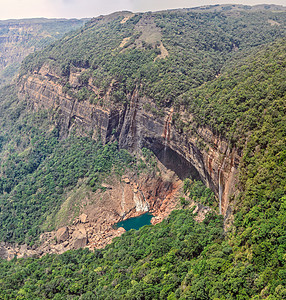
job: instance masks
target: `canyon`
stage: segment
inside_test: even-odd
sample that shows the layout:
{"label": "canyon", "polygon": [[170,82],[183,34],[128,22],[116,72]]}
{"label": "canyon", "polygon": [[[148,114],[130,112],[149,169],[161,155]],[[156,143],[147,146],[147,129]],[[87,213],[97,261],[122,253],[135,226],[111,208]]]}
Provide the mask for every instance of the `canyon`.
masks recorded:
{"label": "canyon", "polygon": [[[86,100],[80,101],[76,98],[65,93],[56,69],[45,65],[39,70],[22,77],[18,83],[18,90],[19,98],[28,102],[31,110],[36,111],[43,109],[49,110],[54,117],[55,126],[59,126],[63,139],[73,132],[84,136],[91,135],[95,139],[100,139],[105,143],[117,140],[120,148],[126,149],[138,156],[142,148],[148,148],[155,154],[157,161],[157,173],[140,175],[133,173],[125,174],[122,178],[110,177],[102,185],[105,190],[94,193],[81,187],[75,189],[75,195],[69,195],[63,204],[58,214],[65,214],[65,218],[60,218],[56,225],[57,230],[42,234],[39,243],[31,247],[3,242],[0,246],[1,257],[11,260],[14,256],[21,257],[36,255],[41,256],[47,253],[62,253],[70,249],[77,249],[81,247],[88,247],[89,249],[102,248],[111,243],[113,238],[119,236],[126,231],[122,228],[114,229],[114,224],[128,218],[137,216],[147,211],[153,213],[152,224],[158,223],[168,216],[172,210],[180,207],[179,199],[183,194],[183,180],[188,177],[201,181],[215,193],[219,206],[218,212],[224,216],[226,229],[232,218],[232,207],[230,203],[230,197],[235,198],[238,192],[236,187],[239,162],[242,154],[235,148],[230,148],[228,141],[216,135],[206,127],[197,126],[196,131],[190,130],[181,131],[177,129],[173,117],[174,113],[180,114],[180,118],[187,122],[193,117],[184,110],[175,112],[173,107],[165,108],[163,114],[156,114],[158,108],[150,98],[140,96],[137,88],[128,97],[128,104],[113,103],[109,96],[112,90],[116,88],[116,81],[111,84],[108,91],[102,97],[104,105],[95,105]],[[79,78],[84,69],[74,68],[69,77],[69,84],[75,89],[80,87]],[[191,201],[190,207],[195,207],[197,221],[202,221],[210,208],[199,205]],[[72,197],[78,200],[80,208],[80,215],[76,218],[72,211]],[[100,94],[90,79],[88,89]]]}
{"label": "canyon", "polygon": [[[49,112],[51,123],[60,130],[60,140],[73,135],[92,137],[96,141],[100,140],[105,144],[116,141],[120,149],[126,149],[138,158],[142,158],[142,149],[147,148],[156,156],[157,171],[149,174],[126,174],[121,178],[114,178],[109,182],[103,182],[103,191],[92,193],[81,186],[74,187],[75,196],[67,195],[59,212],[66,217],[58,217],[54,231],[43,234],[40,243],[32,249],[38,255],[52,252],[61,253],[69,249],[75,249],[79,247],[100,248],[110,243],[113,237],[122,235],[123,229],[116,230],[112,227],[117,222],[150,211],[155,216],[151,223],[156,224],[168,216],[173,209],[180,208],[179,199],[183,195],[183,179],[190,178],[201,181],[214,192],[217,198],[215,211],[224,217],[225,230],[232,221],[236,197],[239,193],[238,170],[242,154],[241,148],[237,148],[224,137],[207,126],[203,126],[195,121],[195,116],[188,108],[169,99],[157,101],[144,92],[144,86],[134,79],[133,88],[122,91],[123,82],[111,74],[99,75],[98,70],[106,58],[102,57],[102,61],[97,61],[96,54],[102,55],[101,43],[105,43],[105,34],[107,34],[108,51],[104,54],[108,57],[110,50],[123,60],[126,53],[153,53],[149,63],[162,68],[174,55],[168,47],[168,32],[160,22],[160,19],[150,14],[135,15],[127,11],[93,19],[79,32],[72,34],[44,51],[36,53],[25,60],[17,79],[17,91],[19,99],[27,103],[31,112],[45,110]],[[77,58],[70,62],[65,56],[77,56],[82,47],[73,52],[69,52],[72,47],[62,48],[74,44],[77,48],[77,40],[90,44],[91,29],[102,42],[96,43],[95,37],[90,46],[85,44],[82,54],[85,58],[89,50],[94,60]],[[196,205],[199,220],[204,219],[204,212],[208,211],[207,207]],[[77,198],[79,211],[75,214],[70,201],[70,197]],[[108,35],[115,27],[118,41],[114,44]],[[25,255],[16,244],[10,252],[20,256]],[[75,218],[83,214],[87,216],[87,222],[77,222]],[[58,230],[69,233],[65,239],[58,239]],[[111,26],[108,30],[104,29],[104,34],[96,31],[102,27]],[[136,56],[129,56],[136,70]],[[229,51],[236,52],[237,48],[232,45]],[[181,84],[172,77],[174,84]],[[177,19],[176,13],[186,13],[180,10],[174,13]],[[213,78],[220,77],[214,73]],[[113,95],[121,95],[118,99]],[[189,79],[193,80],[190,72]],[[196,63],[192,62],[190,68]],[[196,206],[192,201],[191,206]]]}
{"label": "canyon", "polygon": [[286,52],[285,36],[286,22],[285,8],[277,6],[216,5],[196,8],[141,13],[119,12],[94,18],[79,30],[70,33],[42,50],[30,54],[22,63],[18,75],[12,83],[0,89],[0,264],[0,299],[23,299],[98,299],[285,299],[286,152],[285,80]]}
{"label": "canyon", "polygon": [[[221,202],[221,214],[226,216],[230,208],[229,203],[230,197],[236,195],[237,174],[241,152],[234,147],[230,147],[228,141],[212,132],[209,128],[193,124],[196,128],[195,132],[188,130],[182,133],[175,126],[172,121],[173,108],[165,108],[163,113],[159,116],[154,114],[158,109],[152,100],[140,95],[137,88],[133,93],[128,95],[128,100],[130,104],[126,105],[112,103],[109,96],[111,90],[117,87],[114,81],[106,94],[102,96],[104,105],[95,105],[87,101],[80,101],[63,92],[63,87],[59,82],[59,77],[56,71],[45,65],[37,72],[24,76],[19,83],[19,97],[28,99],[32,110],[48,109],[57,112],[59,125],[63,136],[67,136],[72,131],[85,135],[92,132],[95,139],[100,137],[104,143],[117,140],[120,148],[126,149],[135,154],[144,147],[152,150],[160,162],[168,169],[173,171],[181,180],[185,178],[190,177],[203,181],[207,187],[211,188]],[[70,73],[69,83],[75,89],[80,85],[77,79],[84,70],[77,69]],[[187,122],[192,119],[192,115],[183,110],[178,112],[182,120]],[[89,79],[88,88],[96,93],[100,93]]]}

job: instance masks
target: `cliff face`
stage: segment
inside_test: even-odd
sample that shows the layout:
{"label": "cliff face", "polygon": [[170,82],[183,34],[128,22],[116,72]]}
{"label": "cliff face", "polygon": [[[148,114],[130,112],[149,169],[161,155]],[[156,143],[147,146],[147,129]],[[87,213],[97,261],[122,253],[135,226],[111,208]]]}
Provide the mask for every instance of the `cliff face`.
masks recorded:
{"label": "cliff face", "polygon": [[[235,193],[236,178],[240,157],[240,153],[234,148],[230,148],[227,141],[211,132],[207,127],[197,127],[195,134],[191,131],[180,132],[176,128],[172,119],[174,112],[173,108],[168,108],[159,114],[154,112],[157,108],[151,100],[141,96],[136,88],[132,94],[128,95],[129,105],[115,104],[110,101],[109,96],[110,90],[114,88],[115,83],[111,84],[110,89],[102,98],[104,106],[91,104],[88,100],[78,101],[76,97],[70,96],[63,92],[63,87],[60,83],[61,81],[56,71],[44,65],[39,71],[31,75],[24,76],[19,83],[19,97],[28,99],[33,109],[38,110],[43,108],[52,110],[59,115],[57,119],[63,136],[67,136],[73,129],[84,135],[92,133],[94,138],[100,136],[104,143],[117,138],[120,147],[136,153],[140,148],[145,147],[151,149],[164,166],[172,170],[182,179],[191,176],[201,180],[216,193],[220,204],[220,212],[226,216],[229,205],[229,197]],[[70,73],[69,84],[74,87],[79,86],[78,78],[82,70],[77,69]],[[180,118],[183,120],[193,117],[182,110]],[[88,88],[98,93],[90,80]]]}

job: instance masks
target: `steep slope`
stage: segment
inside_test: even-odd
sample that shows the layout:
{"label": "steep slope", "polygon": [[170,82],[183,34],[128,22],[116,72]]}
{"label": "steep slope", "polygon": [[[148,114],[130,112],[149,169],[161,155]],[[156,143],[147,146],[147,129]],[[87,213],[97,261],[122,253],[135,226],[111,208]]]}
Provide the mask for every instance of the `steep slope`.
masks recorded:
{"label": "steep slope", "polygon": [[[92,252],[81,250],[37,258],[1,261],[0,295],[4,298],[77,299],[286,299],[285,259],[286,135],[285,121],[286,75],[285,12],[280,10],[237,8],[210,12],[211,8],[142,14],[120,13],[94,19],[83,28],[25,60],[17,84],[1,91],[1,160],[0,233],[3,240],[30,243],[29,254],[36,254],[40,233],[46,230],[60,229],[40,236],[49,242],[49,251],[61,253],[67,249],[85,246],[89,237],[103,229],[103,235],[94,240],[93,246],[102,247],[101,238],[111,241],[110,225],[118,220],[143,211],[148,205],[158,212],[164,210],[175,197],[181,179],[185,179],[183,188],[184,196],[172,203],[171,210],[179,204],[187,209],[174,212],[160,224],[125,233],[104,249]],[[0,251],[7,259],[24,252],[25,246],[1,243]],[[212,211],[202,222],[188,207],[191,201],[197,201],[197,208],[210,209],[204,205],[212,205]],[[92,205],[95,212],[91,224],[86,215]],[[214,191],[216,197],[198,179]],[[109,177],[110,168],[114,175]]]}
{"label": "steep slope", "polygon": [[[240,194],[235,205],[234,224],[227,234],[223,231],[223,217],[210,213],[201,224],[194,220],[193,211],[188,209],[173,212],[168,219],[157,225],[126,233],[104,249],[91,252],[83,250],[68,252],[60,256],[48,255],[39,259],[13,260],[9,262],[2,261],[0,271],[4,280],[0,281],[0,292],[8,299],[19,297],[56,299],[60,298],[101,299],[107,298],[118,299],[280,299],[285,299],[286,292],[285,261],[286,196],[285,117],[286,90],[285,85],[286,44],[284,40],[261,48],[259,52],[233,62],[218,78],[194,90],[185,96],[189,103],[186,107],[200,103],[194,113],[195,118],[223,131],[226,120],[233,145],[244,148],[239,170]],[[204,203],[213,201],[211,194],[200,185],[186,180],[184,188],[185,193],[198,202]],[[235,119],[221,113],[230,106],[235,110]],[[248,115],[251,121],[256,114],[260,117],[253,123],[248,123]],[[210,115],[202,114],[205,109],[212,111]],[[182,131],[189,129],[189,124],[184,124]],[[223,122],[218,116],[224,117]]]}
{"label": "steep slope", "polygon": [[[118,13],[92,20],[84,29],[74,33],[42,52],[36,53],[24,61],[18,85],[20,98],[29,98],[34,110],[45,109],[59,110],[61,134],[66,137],[71,130],[77,130],[81,134],[99,129],[102,140],[106,142],[114,138],[118,140],[120,147],[135,152],[144,147],[151,149],[162,163],[182,178],[190,175],[201,180],[215,192],[221,203],[220,211],[226,216],[229,197],[234,194],[238,164],[241,156],[241,147],[233,147],[225,134],[200,121],[193,124],[194,131],[182,135],[182,128],[185,120],[193,117],[181,109],[181,95],[219,76],[225,63],[234,57],[246,54],[259,46],[285,36],[285,12],[261,10],[252,12],[245,8],[212,13],[193,10],[177,10],[169,12],[148,13],[144,14]],[[273,24],[270,19],[278,23]]]}
{"label": "steep slope", "polygon": [[16,75],[23,59],[29,54],[33,52],[44,48],[49,44],[62,37],[66,33],[76,29],[83,25],[86,20],[46,19],[25,19],[23,20],[12,20],[0,21],[0,86],[2,86],[6,83],[9,83],[12,78]]}

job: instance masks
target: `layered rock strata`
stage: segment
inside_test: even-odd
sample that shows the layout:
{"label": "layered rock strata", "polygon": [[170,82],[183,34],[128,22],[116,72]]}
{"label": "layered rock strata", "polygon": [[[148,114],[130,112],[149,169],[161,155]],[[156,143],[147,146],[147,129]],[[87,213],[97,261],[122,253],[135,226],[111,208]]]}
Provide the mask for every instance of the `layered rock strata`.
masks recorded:
{"label": "layered rock strata", "polygon": [[[88,100],[80,101],[75,97],[63,92],[63,87],[61,83],[61,79],[56,70],[44,65],[41,69],[33,74],[24,76],[19,83],[19,93],[20,97],[28,99],[34,110],[45,109],[53,110],[57,113],[59,125],[63,136],[68,135],[71,130],[75,130],[80,134],[87,134],[93,132],[93,138],[100,137],[104,143],[116,138],[121,148],[125,148],[130,151],[135,152],[144,147],[151,149],[162,163],[169,169],[173,170],[181,179],[188,176],[201,180],[214,191],[218,198],[221,213],[225,216],[229,205],[229,197],[235,193],[236,176],[241,154],[234,148],[230,148],[227,141],[207,128],[196,125],[196,131],[186,129],[183,133],[175,127],[172,120],[173,108],[167,108],[163,111],[159,112],[153,101],[139,95],[138,89],[128,96],[129,105],[115,104],[110,100],[110,92],[116,88],[116,82],[112,83],[107,93],[103,95],[93,84],[91,79],[87,87],[101,98],[103,105],[93,105]],[[69,82],[74,89],[80,88],[78,77],[85,70],[75,69],[70,73]],[[180,114],[180,119],[188,121],[192,116],[183,111]]]}

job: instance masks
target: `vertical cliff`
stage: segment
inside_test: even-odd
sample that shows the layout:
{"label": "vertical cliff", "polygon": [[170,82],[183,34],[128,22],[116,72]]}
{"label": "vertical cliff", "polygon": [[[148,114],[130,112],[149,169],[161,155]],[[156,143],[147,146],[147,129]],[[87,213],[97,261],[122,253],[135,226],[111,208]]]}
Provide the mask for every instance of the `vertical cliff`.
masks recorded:
{"label": "vertical cliff", "polygon": [[[54,69],[44,65],[39,71],[23,77],[19,83],[19,94],[22,99],[27,98],[33,110],[46,109],[53,111],[57,116],[56,121],[60,127],[62,136],[66,136],[74,130],[83,135],[91,134],[95,139],[100,137],[104,143],[117,138],[120,147],[137,154],[143,147],[151,149],[164,166],[172,170],[182,179],[190,176],[201,180],[214,191],[218,198],[221,214],[226,215],[229,203],[229,197],[235,193],[236,178],[240,157],[240,153],[234,148],[230,148],[228,142],[221,137],[216,135],[206,127],[197,126],[195,131],[189,130],[182,132],[176,128],[173,119],[174,108],[167,108],[158,113],[159,109],[152,100],[140,95],[138,87],[128,97],[129,104],[115,104],[110,99],[110,91],[115,83],[111,84],[107,92],[102,99],[102,105],[90,103],[87,99],[79,101],[77,97],[65,93],[59,77]],[[69,83],[74,86],[79,85],[77,79],[84,70],[77,69],[70,73]],[[179,115],[182,120],[193,117],[182,110]],[[97,92],[90,80],[88,88]]]}
{"label": "vertical cliff", "polygon": [[[200,9],[178,10],[153,13],[135,14],[128,12],[121,12],[92,19],[84,28],[66,37],[42,51],[27,58],[23,64],[18,84],[20,98],[28,101],[32,109],[37,110],[43,108],[51,111],[62,136],[66,137],[72,132],[101,139],[104,143],[117,140],[120,147],[138,154],[143,147],[151,149],[164,166],[172,170],[182,179],[191,176],[201,180],[214,191],[218,199],[221,214],[227,215],[230,197],[235,194],[238,167],[241,155],[240,151],[233,146],[237,139],[233,138],[231,145],[226,138],[229,127],[236,128],[237,121],[243,129],[239,147],[243,148],[247,133],[243,125],[248,111],[254,104],[248,104],[248,99],[253,99],[253,94],[241,95],[239,90],[225,98],[221,89],[225,81],[229,84],[224,88],[231,91],[248,76],[244,66],[239,73],[247,76],[241,78],[236,74],[228,75],[225,71],[232,63],[235,69],[240,68],[240,63],[236,66],[237,60],[246,65],[250,62],[243,62],[242,57],[252,52],[257,52],[257,48],[285,36],[285,18],[277,11],[278,7],[226,6],[205,7]],[[208,102],[220,90],[218,98]],[[183,109],[181,100],[184,96],[186,101]],[[234,136],[239,139],[241,135],[235,131]],[[200,87],[205,94],[200,97]]]}

